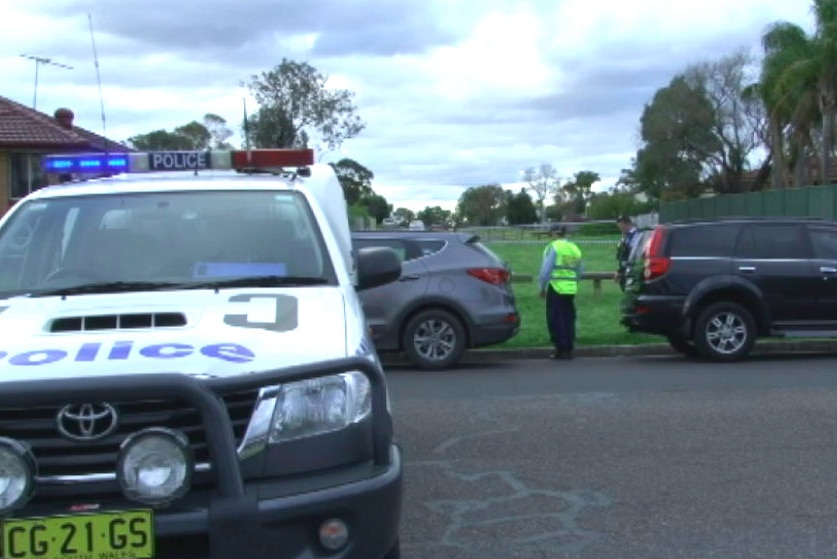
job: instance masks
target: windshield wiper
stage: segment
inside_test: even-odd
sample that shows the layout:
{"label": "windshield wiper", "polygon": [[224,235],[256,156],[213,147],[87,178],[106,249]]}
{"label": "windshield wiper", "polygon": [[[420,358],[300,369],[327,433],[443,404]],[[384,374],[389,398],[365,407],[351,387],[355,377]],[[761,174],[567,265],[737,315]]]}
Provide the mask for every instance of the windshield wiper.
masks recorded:
{"label": "windshield wiper", "polygon": [[134,281],[113,281],[109,282],[101,282],[91,283],[49,290],[31,292],[30,296],[36,297],[43,296],[61,296],[81,294],[116,293],[123,292],[146,291],[153,291],[179,288],[180,284],[172,282]]}
{"label": "windshield wiper", "polygon": [[269,287],[302,286],[318,285],[327,284],[329,280],[323,277],[264,275],[262,276],[254,276],[234,278],[227,278],[201,282],[180,284],[179,288],[186,289],[205,289],[209,288],[214,289],[244,287]]}

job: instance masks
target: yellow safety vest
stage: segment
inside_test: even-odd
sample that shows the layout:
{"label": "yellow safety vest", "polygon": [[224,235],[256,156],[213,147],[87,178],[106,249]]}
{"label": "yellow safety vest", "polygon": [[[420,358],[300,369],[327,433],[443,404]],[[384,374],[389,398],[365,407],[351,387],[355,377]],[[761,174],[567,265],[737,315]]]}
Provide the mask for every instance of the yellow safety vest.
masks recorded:
{"label": "yellow safety vest", "polygon": [[555,263],[551,272],[550,280],[550,284],[555,291],[560,294],[573,295],[577,293],[578,289],[578,282],[580,279],[580,267],[582,254],[578,246],[573,242],[563,239],[557,239],[545,247],[544,252],[544,258],[551,246],[555,252]]}

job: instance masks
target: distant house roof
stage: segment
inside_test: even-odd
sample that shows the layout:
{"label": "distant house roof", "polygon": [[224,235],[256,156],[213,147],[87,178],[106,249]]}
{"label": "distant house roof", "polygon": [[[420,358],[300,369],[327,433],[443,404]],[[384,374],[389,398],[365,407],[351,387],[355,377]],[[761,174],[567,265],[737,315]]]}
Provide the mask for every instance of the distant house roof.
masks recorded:
{"label": "distant house roof", "polygon": [[0,96],[0,148],[21,148],[25,149],[52,148],[100,151],[134,151],[129,147],[79,127],[73,125],[74,114],[68,109],[61,108],[55,111],[54,117],[47,115],[4,97]]}

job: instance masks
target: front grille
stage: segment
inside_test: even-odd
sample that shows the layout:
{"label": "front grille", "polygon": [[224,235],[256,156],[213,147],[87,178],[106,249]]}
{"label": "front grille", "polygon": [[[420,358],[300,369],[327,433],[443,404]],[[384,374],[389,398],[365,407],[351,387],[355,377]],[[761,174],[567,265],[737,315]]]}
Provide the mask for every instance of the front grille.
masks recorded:
{"label": "front grille", "polygon": [[[188,404],[174,399],[168,400],[117,402],[107,402],[119,413],[119,423],[117,429],[107,437],[93,442],[80,442],[67,439],[58,432],[57,419],[61,407],[10,408],[0,409],[0,435],[30,443],[37,462],[40,477],[114,473],[120,443],[130,434],[148,427],[165,427],[177,430],[187,435],[198,463],[210,461],[204,427],[199,412]],[[258,391],[245,391],[221,395],[229,413],[236,439],[241,444],[258,395]]]}

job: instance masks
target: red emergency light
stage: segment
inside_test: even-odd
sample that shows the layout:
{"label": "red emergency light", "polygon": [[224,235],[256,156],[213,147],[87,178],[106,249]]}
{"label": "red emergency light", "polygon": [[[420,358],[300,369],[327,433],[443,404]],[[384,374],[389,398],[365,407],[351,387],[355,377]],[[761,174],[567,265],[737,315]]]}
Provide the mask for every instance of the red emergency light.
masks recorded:
{"label": "red emergency light", "polygon": [[241,150],[232,152],[232,167],[236,169],[254,168],[257,169],[291,167],[303,167],[314,164],[314,153],[312,149],[260,149],[251,151]]}

